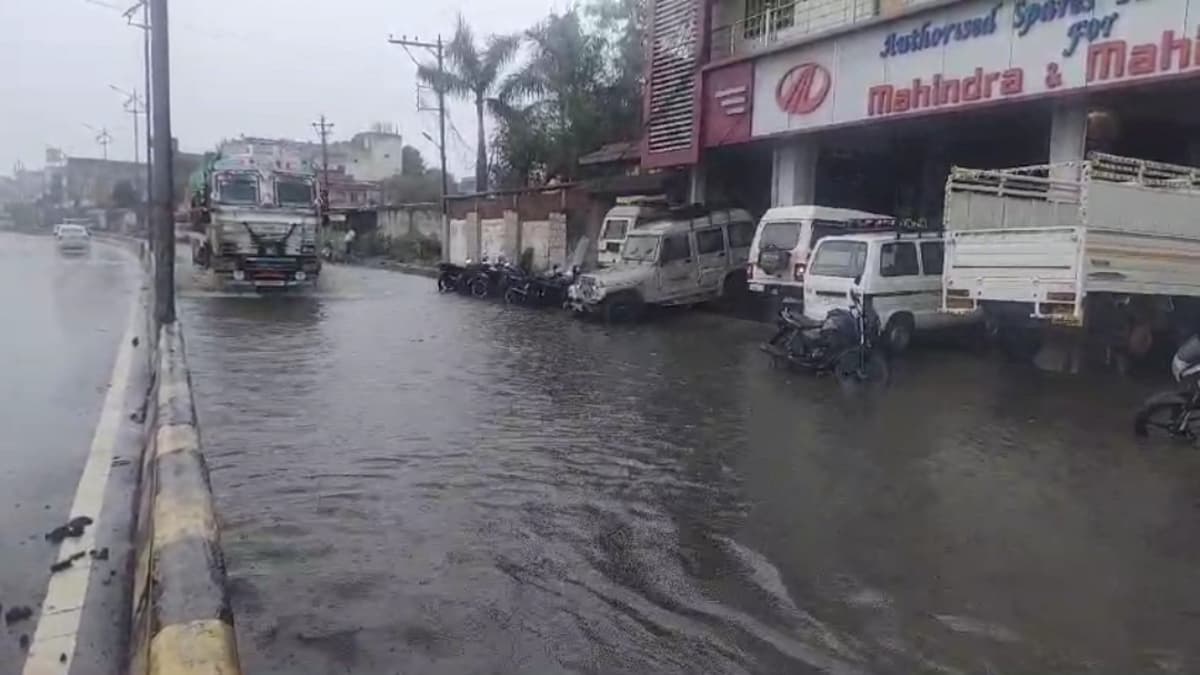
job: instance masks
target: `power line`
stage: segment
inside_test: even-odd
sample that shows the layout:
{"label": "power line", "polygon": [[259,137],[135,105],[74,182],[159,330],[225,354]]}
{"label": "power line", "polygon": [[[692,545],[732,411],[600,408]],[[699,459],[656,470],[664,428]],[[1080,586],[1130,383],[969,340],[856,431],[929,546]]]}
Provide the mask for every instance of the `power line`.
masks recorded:
{"label": "power line", "polygon": [[324,208],[328,208],[329,180],[328,136],[334,127],[333,123],[327,122],[325,115],[323,113],[318,121],[312,124],[313,128],[318,131],[320,137],[322,158],[322,201]]}

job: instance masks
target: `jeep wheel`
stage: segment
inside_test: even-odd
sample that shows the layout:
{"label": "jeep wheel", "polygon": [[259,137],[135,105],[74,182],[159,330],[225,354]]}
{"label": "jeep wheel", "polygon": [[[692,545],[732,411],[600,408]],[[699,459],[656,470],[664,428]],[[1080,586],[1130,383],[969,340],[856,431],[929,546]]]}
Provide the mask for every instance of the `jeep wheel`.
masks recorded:
{"label": "jeep wheel", "polygon": [[603,301],[603,312],[606,322],[613,323],[633,322],[639,319],[643,314],[645,307],[643,302],[639,296],[633,293],[619,293]]}
{"label": "jeep wheel", "polygon": [[912,316],[907,314],[900,314],[892,316],[884,330],[883,339],[889,353],[893,355],[903,354],[911,345],[914,329],[914,324]]}

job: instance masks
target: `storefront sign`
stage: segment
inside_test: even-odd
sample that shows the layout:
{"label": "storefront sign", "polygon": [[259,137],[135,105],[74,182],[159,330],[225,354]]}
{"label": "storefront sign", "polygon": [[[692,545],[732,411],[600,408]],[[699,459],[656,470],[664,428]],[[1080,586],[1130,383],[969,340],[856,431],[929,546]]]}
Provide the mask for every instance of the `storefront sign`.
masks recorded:
{"label": "storefront sign", "polygon": [[892,32],[886,36],[880,57],[886,57],[918,51],[947,44],[952,41],[962,41],[977,37],[995,33],[997,28],[997,15],[1002,5],[997,3],[989,12],[980,16],[957,21],[949,21],[936,25],[929,20],[907,33]]}
{"label": "storefront sign", "polygon": [[815,129],[894,116],[932,113],[1098,86],[1120,86],[1166,75],[1200,74],[1200,0],[1003,0],[976,0],[938,10],[909,21],[894,22],[764,57],[755,62],[751,136],[758,137],[796,130]]}

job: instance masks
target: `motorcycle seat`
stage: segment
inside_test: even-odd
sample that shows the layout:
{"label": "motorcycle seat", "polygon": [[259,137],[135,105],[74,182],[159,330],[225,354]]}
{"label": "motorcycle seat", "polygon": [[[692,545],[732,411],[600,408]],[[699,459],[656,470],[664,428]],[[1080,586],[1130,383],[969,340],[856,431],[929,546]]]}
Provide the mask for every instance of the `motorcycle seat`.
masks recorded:
{"label": "motorcycle seat", "polygon": [[781,316],[785,321],[799,329],[804,330],[819,328],[823,325],[823,321],[808,318],[799,310],[786,307],[781,311]]}

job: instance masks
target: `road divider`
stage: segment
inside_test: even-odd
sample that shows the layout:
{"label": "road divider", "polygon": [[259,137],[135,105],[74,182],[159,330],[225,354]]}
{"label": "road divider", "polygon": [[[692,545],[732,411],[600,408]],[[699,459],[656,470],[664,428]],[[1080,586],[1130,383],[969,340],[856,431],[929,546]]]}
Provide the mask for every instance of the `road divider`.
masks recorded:
{"label": "road divider", "polygon": [[177,322],[160,327],[156,355],[155,383],[147,407],[147,445],[143,459],[139,499],[129,673],[133,675],[178,675],[182,674],[239,675],[240,670],[218,526],[207,466],[203,458],[181,328]]}

